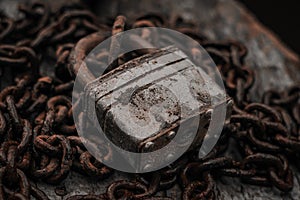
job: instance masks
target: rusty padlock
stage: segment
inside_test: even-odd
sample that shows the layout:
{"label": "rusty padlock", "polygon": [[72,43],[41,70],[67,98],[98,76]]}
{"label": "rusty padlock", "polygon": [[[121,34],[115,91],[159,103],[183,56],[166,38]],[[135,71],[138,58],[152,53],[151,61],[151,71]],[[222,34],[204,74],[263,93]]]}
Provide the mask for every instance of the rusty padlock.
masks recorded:
{"label": "rusty padlock", "polygon": [[[133,59],[92,81],[87,84],[85,88],[85,97],[94,102],[91,104],[86,100],[84,104],[84,109],[90,119],[99,123],[106,137],[116,146],[128,152],[141,153],[153,152],[164,147],[174,139],[176,146],[165,155],[156,155],[164,159],[170,156],[170,151],[176,154],[177,150],[184,148],[193,149],[200,146],[207,132],[207,128],[210,123],[212,111],[212,102],[216,102],[227,107],[227,112],[226,116],[229,117],[231,112],[232,100],[227,95],[225,99],[222,99],[222,90],[217,83],[211,82],[208,88],[206,79],[210,79],[205,72],[197,67],[182,51],[175,47],[170,46]],[[146,161],[140,161],[138,168],[144,168],[151,163],[149,159]],[[180,137],[176,139],[179,129],[184,127]],[[130,163],[132,159],[124,155],[126,161]],[[95,109],[96,111],[96,116],[90,115]],[[154,158],[152,162],[158,162]],[[194,131],[196,134],[189,134]]]}
{"label": "rusty padlock", "polygon": [[[101,126],[108,138],[120,147],[126,150],[134,152],[144,152],[156,150],[164,146],[176,134],[172,134],[180,124],[191,119],[195,116],[201,116],[200,124],[199,128],[202,129],[209,123],[211,98],[219,98],[217,93],[221,93],[220,88],[215,85],[213,88],[216,95],[211,97],[209,92],[205,86],[203,75],[199,73],[193,64],[181,51],[174,47],[169,47],[132,60],[105,75],[90,83],[86,91],[88,95],[95,94],[96,108],[97,116]],[[205,131],[199,130],[196,137],[193,146],[198,146],[205,135]],[[229,103],[230,98],[226,99]],[[89,105],[86,109],[90,109]]]}

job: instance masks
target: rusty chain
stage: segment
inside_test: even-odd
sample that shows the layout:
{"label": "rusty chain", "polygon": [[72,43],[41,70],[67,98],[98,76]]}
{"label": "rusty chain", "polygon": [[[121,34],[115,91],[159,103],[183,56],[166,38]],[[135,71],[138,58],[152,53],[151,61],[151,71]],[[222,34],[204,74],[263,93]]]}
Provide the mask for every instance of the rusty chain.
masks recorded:
{"label": "rusty chain", "polygon": [[[248,50],[241,43],[234,41],[210,41],[198,32],[199,28],[194,23],[186,22],[178,16],[167,17],[153,14],[142,16],[131,22],[121,15],[113,22],[101,23],[92,12],[77,4],[62,7],[54,14],[46,3],[38,2],[18,6],[23,17],[17,20],[12,19],[1,12],[0,17],[0,65],[18,70],[14,75],[15,84],[0,91],[0,140],[1,144],[0,155],[0,199],[28,199],[32,196],[43,200],[48,199],[44,192],[38,189],[34,183],[38,179],[50,184],[58,184],[66,178],[71,170],[102,180],[110,176],[114,171],[94,158],[84,147],[85,140],[78,137],[72,115],[72,106],[70,98],[74,82],[74,74],[69,73],[69,57],[72,49],[80,39],[92,33],[99,32],[101,40],[130,28],[159,26],[172,28],[190,36],[201,44],[213,59],[221,72],[228,94],[233,98],[235,103],[230,123],[225,126],[220,140],[215,148],[204,159],[198,159],[195,152],[190,152],[171,165],[157,172],[141,175],[131,180],[122,180],[111,183],[104,194],[77,195],[68,197],[68,200],[91,199],[134,199],[165,200],[173,198],[155,195],[160,191],[167,190],[178,184],[182,191],[182,199],[216,199],[214,191],[217,178],[221,176],[239,177],[242,182],[256,185],[273,186],[284,192],[290,191],[293,187],[293,175],[290,165],[300,166],[298,161],[300,150],[300,86],[294,86],[282,92],[272,90],[265,93],[261,102],[251,102],[249,92],[255,80],[254,72],[243,62]],[[54,72],[55,76],[45,76],[41,74],[41,62],[47,56],[56,61]],[[133,55],[124,55],[114,62],[110,69],[114,68],[131,59],[149,51],[140,51]],[[225,155],[229,142],[233,143],[239,155]],[[152,32],[145,28],[141,33],[142,42],[148,40]],[[96,58],[101,67],[101,59],[108,60],[111,52],[104,52]],[[190,53],[196,61],[199,51],[191,46]],[[109,147],[103,144],[108,153],[102,158],[107,160],[111,156]],[[91,48],[84,43],[82,49]],[[111,45],[118,45],[113,41]]]}

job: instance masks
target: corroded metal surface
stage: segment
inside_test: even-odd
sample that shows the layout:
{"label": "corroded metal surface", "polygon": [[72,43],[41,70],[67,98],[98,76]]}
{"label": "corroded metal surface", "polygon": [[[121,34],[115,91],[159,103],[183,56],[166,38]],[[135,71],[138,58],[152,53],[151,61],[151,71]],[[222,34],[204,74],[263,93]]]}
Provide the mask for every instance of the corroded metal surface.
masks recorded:
{"label": "corroded metal surface", "polygon": [[[177,130],[179,124],[184,123],[195,124],[195,127],[190,127],[186,132],[193,129],[198,130],[194,145],[198,147],[206,133],[204,126],[209,123],[211,112],[206,112],[212,108],[211,101],[217,102],[220,104],[227,102],[221,102],[222,91],[216,83],[209,88],[205,87],[205,82],[204,71],[201,73],[199,68],[192,63],[183,52],[174,47],[169,47],[132,60],[128,62],[96,80],[88,85],[87,93],[94,96],[98,118],[101,125],[108,138],[118,146],[126,150],[136,152],[147,152],[159,149],[166,145],[175,135],[168,137],[169,133]],[[200,118],[200,123],[195,122],[198,115]],[[179,141],[184,144],[189,141]],[[215,94],[215,96],[210,97],[210,94]],[[148,149],[147,144],[152,144]]]}

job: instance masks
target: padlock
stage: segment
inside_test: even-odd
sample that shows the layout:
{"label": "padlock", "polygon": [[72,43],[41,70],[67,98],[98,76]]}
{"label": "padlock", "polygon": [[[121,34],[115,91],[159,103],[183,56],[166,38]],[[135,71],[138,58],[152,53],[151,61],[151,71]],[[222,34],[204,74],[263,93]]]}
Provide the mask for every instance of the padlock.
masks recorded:
{"label": "padlock", "polygon": [[[106,138],[116,146],[128,152],[143,153],[154,152],[166,146],[172,141],[177,144],[163,154],[156,155],[162,159],[160,160],[168,159],[180,149],[185,148],[190,150],[200,146],[207,132],[213,110],[212,106],[212,102],[218,102],[218,105],[227,107],[225,116],[229,117],[231,112],[232,100],[227,96],[224,98],[222,89],[218,84],[207,80],[211,80],[204,70],[198,67],[188,58],[186,54],[174,46],[170,46],[133,59],[107,73],[87,84],[85,88],[85,98],[89,100],[84,102],[84,109],[91,121],[97,121],[104,133]],[[131,159],[129,154],[124,155],[124,160],[135,165],[132,167],[144,168],[153,162],[158,165],[157,159],[140,160],[137,167],[135,155]],[[95,109],[96,111],[96,116],[90,115]],[[176,137],[181,128],[181,137]]]}

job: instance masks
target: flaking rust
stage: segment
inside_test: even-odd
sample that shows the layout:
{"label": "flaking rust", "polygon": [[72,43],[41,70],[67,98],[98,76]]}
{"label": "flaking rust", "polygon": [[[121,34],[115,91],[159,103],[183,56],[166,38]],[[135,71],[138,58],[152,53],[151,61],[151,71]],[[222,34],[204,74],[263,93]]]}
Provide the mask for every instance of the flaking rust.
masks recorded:
{"label": "flaking rust", "polygon": [[[175,136],[180,126],[185,125],[183,137],[174,141],[181,147],[190,144],[190,131],[196,130],[196,135],[192,143],[191,148],[198,146],[202,143],[203,139],[206,134],[213,110],[212,101],[220,105],[227,104],[227,117],[231,111],[232,102],[229,97],[222,98],[222,89],[215,83],[210,81],[207,87],[208,75],[200,68],[194,65],[182,51],[174,47],[166,47],[134,59],[124,64],[95,80],[86,87],[86,95],[91,96],[96,103],[96,111],[98,120],[107,137],[116,145],[127,151],[136,152],[151,152],[166,146]],[[94,109],[92,105],[87,105],[87,110]]]}

